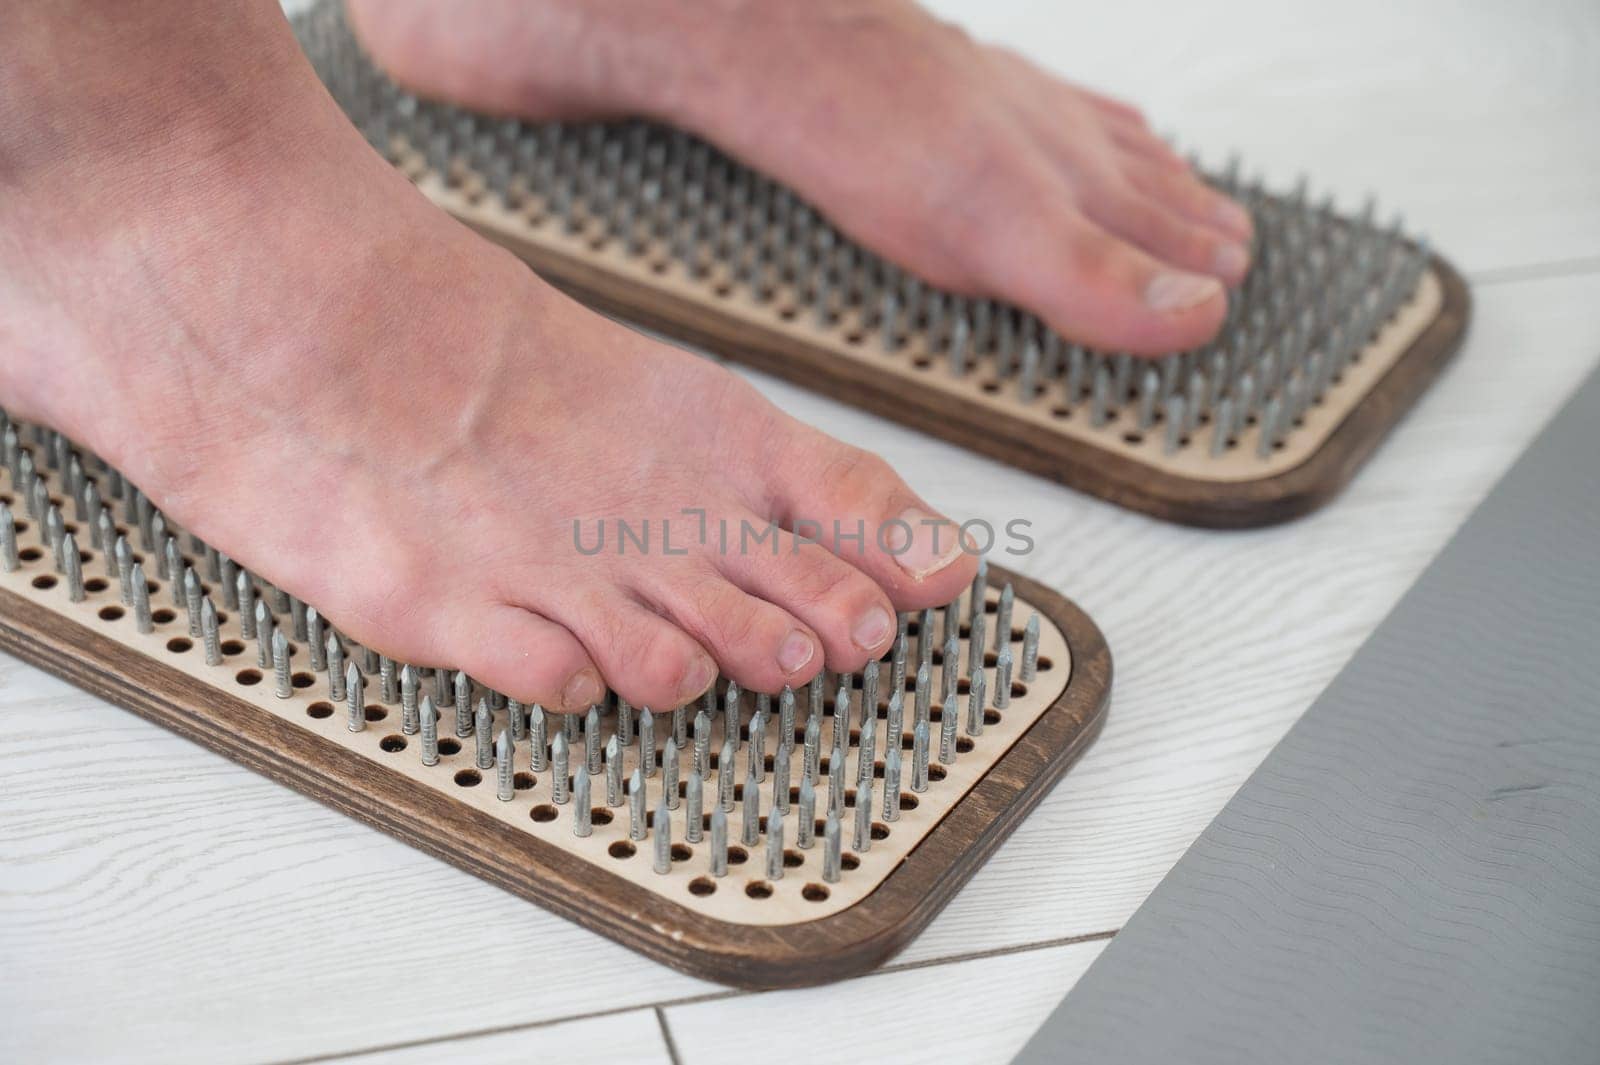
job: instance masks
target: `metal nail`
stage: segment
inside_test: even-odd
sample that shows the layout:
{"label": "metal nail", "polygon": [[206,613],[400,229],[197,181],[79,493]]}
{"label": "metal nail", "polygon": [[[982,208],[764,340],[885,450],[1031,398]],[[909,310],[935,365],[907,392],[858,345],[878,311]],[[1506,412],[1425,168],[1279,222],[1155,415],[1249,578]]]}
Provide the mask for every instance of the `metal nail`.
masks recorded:
{"label": "metal nail", "polygon": [[1030,617],[1024,629],[1023,652],[1019,678],[1024,682],[1031,682],[1037,677],[1038,649],[1040,630],[1039,616],[1036,614]]}
{"label": "metal nail", "polygon": [[678,789],[680,767],[679,750],[676,738],[670,735],[666,739],[663,749],[662,764],[663,779],[662,783],[664,799],[670,809],[677,809],[680,804]]}
{"label": "metal nail", "polygon": [[647,834],[645,812],[646,793],[644,779],[637,766],[630,776],[628,782],[629,834],[630,839],[638,841],[645,839]]}
{"label": "metal nail", "polygon": [[408,664],[400,671],[399,684],[402,711],[401,730],[403,734],[412,735],[418,731],[419,725],[417,714],[419,681],[418,675],[413,667]]}
{"label": "metal nail", "polygon": [[547,725],[546,714],[541,705],[534,704],[529,707],[529,722],[530,768],[536,772],[544,771],[547,766]]}
{"label": "metal nail", "polygon": [[721,878],[727,874],[728,866],[728,828],[726,812],[719,806],[713,810],[711,817],[710,840],[710,872],[715,877]]}
{"label": "metal nail", "polygon": [[685,830],[686,840],[691,843],[699,843],[702,837],[703,815],[704,804],[702,775],[696,771],[690,771],[685,786]]}
{"label": "metal nail", "polygon": [[492,712],[486,697],[479,697],[474,717],[475,763],[478,769],[487,770],[493,766],[492,729]]}
{"label": "metal nail", "polygon": [[283,632],[279,630],[274,632],[271,645],[272,665],[275,678],[275,696],[284,699],[290,698],[293,694],[288,641]]}
{"label": "metal nail", "polygon": [[[509,802],[514,798],[514,775],[513,752],[508,733],[502,730],[496,738],[494,749],[494,766],[496,771],[497,797],[498,801]],[[580,812],[587,809],[587,797],[583,792],[587,789],[580,788]],[[587,833],[580,832],[576,834],[582,835]]]}
{"label": "metal nail", "polygon": [[359,732],[364,730],[366,726],[363,679],[356,663],[352,661],[347,665],[344,680],[345,695],[347,704],[347,729],[352,732]]}
{"label": "metal nail", "polygon": [[858,783],[854,819],[854,834],[852,844],[853,849],[861,853],[869,852],[871,845],[871,824],[873,801],[873,778],[869,776],[864,780]]}
{"label": "metal nail", "polygon": [[784,847],[785,825],[783,819],[775,814],[768,822],[766,852],[766,875],[768,880],[777,881],[784,877]]}
{"label": "metal nail", "polygon": [[559,805],[564,805],[568,802],[570,782],[569,777],[569,746],[564,732],[557,731],[551,743],[551,789],[553,802]]}
{"label": "metal nail", "polygon": [[824,850],[822,876],[826,883],[838,883],[841,872],[841,828],[838,814],[830,811],[825,823],[823,836],[824,842]]}
{"label": "metal nail", "polygon": [[577,774],[573,790],[573,835],[582,838],[592,835],[593,811],[591,800],[591,777],[587,772]]}
{"label": "metal nail", "polygon": [[608,739],[604,749],[604,763],[606,794],[605,802],[608,807],[617,807],[622,803],[623,781],[623,759],[619,737],[614,732]]}
{"label": "metal nail", "polygon": [[760,787],[753,773],[747,776],[742,793],[742,803],[743,817],[741,838],[745,846],[752,847],[756,845],[759,834]]}
{"label": "metal nail", "polygon": [[419,711],[419,725],[421,736],[421,763],[426,766],[436,765],[439,760],[437,729],[437,714],[430,696],[424,695],[421,700]]}
{"label": "metal nail", "polygon": [[326,642],[325,652],[330,699],[335,702],[343,700],[345,696],[343,653],[342,647],[335,633],[329,632]]}

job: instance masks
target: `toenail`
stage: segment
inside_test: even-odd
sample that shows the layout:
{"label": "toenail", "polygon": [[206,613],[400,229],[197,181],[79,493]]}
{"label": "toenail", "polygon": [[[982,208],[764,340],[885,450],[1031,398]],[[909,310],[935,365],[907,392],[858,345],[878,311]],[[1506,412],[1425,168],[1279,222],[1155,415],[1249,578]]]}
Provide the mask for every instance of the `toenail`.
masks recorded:
{"label": "toenail", "polygon": [[1166,272],[1157,275],[1150,281],[1145,292],[1145,303],[1154,310],[1166,312],[1183,311],[1222,294],[1222,286],[1215,278],[1180,272]]}
{"label": "toenail", "polygon": [[886,538],[889,551],[903,569],[917,581],[948,567],[961,553],[962,549],[954,523],[943,517],[915,508],[908,508],[890,526]]}
{"label": "toenail", "polygon": [[792,675],[803,669],[812,659],[815,653],[815,643],[808,634],[799,630],[792,630],[786,637],[779,651],[778,660],[780,668],[785,675]]}
{"label": "toenail", "polygon": [[562,692],[562,709],[569,712],[581,710],[600,701],[604,691],[598,676],[594,670],[586,668],[573,675],[567,683]]}
{"label": "toenail", "polygon": [[1229,231],[1241,237],[1247,237],[1253,231],[1253,222],[1250,214],[1245,208],[1231,200],[1223,199],[1217,203],[1214,213],[1214,217],[1217,223]]}
{"label": "toenail", "polygon": [[853,640],[861,650],[874,651],[881,647],[893,628],[893,620],[888,611],[881,607],[873,607],[857,623],[852,634]]}
{"label": "toenail", "polygon": [[702,655],[696,659],[687,672],[679,696],[678,705],[681,705],[699,696],[709,688],[714,680],[717,672],[715,664],[710,658]]}
{"label": "toenail", "polygon": [[1214,255],[1214,267],[1216,273],[1230,280],[1241,279],[1249,267],[1249,254],[1245,248],[1236,244],[1223,244],[1218,247]]}

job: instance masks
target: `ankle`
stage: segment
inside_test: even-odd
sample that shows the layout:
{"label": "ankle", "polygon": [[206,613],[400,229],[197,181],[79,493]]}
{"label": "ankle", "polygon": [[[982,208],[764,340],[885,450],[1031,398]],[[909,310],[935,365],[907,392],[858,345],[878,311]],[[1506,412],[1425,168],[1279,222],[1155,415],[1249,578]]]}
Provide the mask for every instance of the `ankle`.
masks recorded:
{"label": "ankle", "polygon": [[157,0],[155,4],[112,5],[74,0],[57,0],[51,3],[0,7],[0,176],[15,190],[75,188],[101,177],[120,181],[136,170],[160,181],[169,169],[244,150],[293,103],[296,79],[315,84],[278,8],[271,0]]}

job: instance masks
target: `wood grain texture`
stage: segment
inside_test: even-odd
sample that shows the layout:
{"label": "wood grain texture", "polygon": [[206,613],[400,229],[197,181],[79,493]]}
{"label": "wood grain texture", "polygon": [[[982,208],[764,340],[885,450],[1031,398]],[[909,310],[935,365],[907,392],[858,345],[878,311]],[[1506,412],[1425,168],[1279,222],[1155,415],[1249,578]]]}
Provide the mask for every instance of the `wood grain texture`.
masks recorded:
{"label": "wood grain texture", "polygon": [[0,647],[428,852],[684,972],[743,987],[794,987],[837,979],[866,970],[891,956],[916,934],[1059,778],[1098,732],[1110,697],[1111,658],[1104,639],[1086,615],[1041,585],[994,568],[992,581],[1013,583],[1021,600],[1035,607],[1065,634],[1074,663],[1064,691],[870,894],[850,907],[809,921],[760,926],[723,920],[692,909],[444,793],[431,791],[345,747],[27,598],[0,587]]}

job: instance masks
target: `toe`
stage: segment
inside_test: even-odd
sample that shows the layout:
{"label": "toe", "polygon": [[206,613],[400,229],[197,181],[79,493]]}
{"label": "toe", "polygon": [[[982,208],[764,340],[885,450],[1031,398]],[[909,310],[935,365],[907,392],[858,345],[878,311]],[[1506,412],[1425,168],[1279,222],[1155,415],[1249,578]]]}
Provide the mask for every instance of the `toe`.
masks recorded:
{"label": "toe", "polygon": [[975,247],[990,289],[1013,294],[1071,340],[1102,348],[1142,354],[1162,354],[1198,346],[1216,334],[1226,313],[1225,287],[1213,276],[1165,263],[1112,234],[1071,208],[1070,194],[1062,190],[1050,197],[1026,201],[996,216],[1004,220],[982,236]]}
{"label": "toe", "polygon": [[1212,228],[1236,242],[1248,244],[1253,236],[1253,223],[1249,212],[1237,202],[1207,185],[1190,171],[1180,173],[1161,167],[1131,165],[1126,168],[1129,182],[1135,189],[1195,223]]}
{"label": "toe", "polygon": [[607,686],[635,705],[661,710],[677,708],[702,694],[716,679],[716,665],[705,649],[674,623],[615,588],[571,597],[549,612],[575,635],[598,666]]}
{"label": "toe", "polygon": [[908,610],[940,605],[955,597],[975,573],[977,558],[965,549],[957,526],[917,496],[881,457],[840,442],[798,422],[792,422],[767,471],[770,494],[767,511],[772,518],[804,540],[816,542],[861,571],[884,590],[897,610]]}
{"label": "toe", "polygon": [[512,698],[561,712],[579,712],[604,697],[601,675],[580,642],[566,628],[519,607],[506,605],[492,608],[461,627],[460,653],[449,656],[451,662],[485,685]]}
{"label": "toe", "polygon": [[[802,621],[775,604],[747,593],[705,560],[698,561],[668,568],[657,566],[640,575],[636,591],[710,652],[722,672],[749,690],[774,693],[786,686],[797,687],[806,683],[824,666],[819,639]],[[750,548],[759,555],[764,548]]]}
{"label": "toe", "polygon": [[1108,131],[1113,143],[1124,152],[1142,161],[1178,175],[1193,175],[1189,162],[1164,140],[1146,128],[1123,125],[1112,125]]}
{"label": "toe", "polygon": [[1236,240],[1220,235],[1216,229],[1192,223],[1160,201],[1119,186],[1096,198],[1089,212],[1095,221],[1166,262],[1196,273],[1209,273],[1231,286],[1239,284],[1247,272],[1250,260],[1248,249]]}
{"label": "toe", "polygon": [[861,570],[819,544],[790,533],[779,533],[774,551],[732,552],[719,556],[716,563],[725,576],[747,592],[779,606],[805,624],[821,642],[827,667],[837,672],[854,672],[887,651],[895,633],[894,607],[884,590]]}

